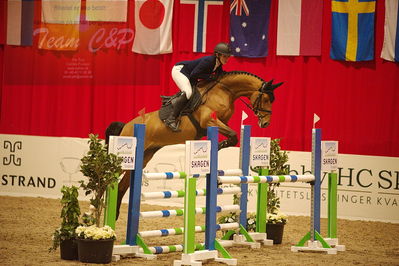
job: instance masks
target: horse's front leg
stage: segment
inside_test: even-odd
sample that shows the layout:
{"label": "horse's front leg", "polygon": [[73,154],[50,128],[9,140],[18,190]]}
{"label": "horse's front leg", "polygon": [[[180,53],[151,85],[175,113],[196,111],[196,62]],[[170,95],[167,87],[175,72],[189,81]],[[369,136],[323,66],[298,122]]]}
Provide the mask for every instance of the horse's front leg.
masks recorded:
{"label": "horse's front leg", "polygon": [[213,120],[215,119],[212,119],[208,121],[208,126],[215,126],[219,127],[219,132],[223,135],[227,137],[228,138],[224,140],[220,142],[219,141],[218,148],[219,150],[225,148],[229,147],[234,146],[238,143],[237,133],[233,130],[227,125],[220,120],[219,119]]}
{"label": "horse's front leg", "polygon": [[126,192],[130,185],[130,172],[131,171],[127,170],[122,178],[119,182],[118,187],[118,195],[116,211],[116,219],[118,219],[120,212],[120,208],[122,201],[123,198]]}
{"label": "horse's front leg", "polygon": [[219,125],[220,133],[223,135],[227,137],[228,138],[224,140],[220,142],[219,141],[218,148],[219,150],[225,148],[229,147],[234,146],[238,143],[237,133],[227,126],[226,127],[227,129],[225,130],[221,127]]}

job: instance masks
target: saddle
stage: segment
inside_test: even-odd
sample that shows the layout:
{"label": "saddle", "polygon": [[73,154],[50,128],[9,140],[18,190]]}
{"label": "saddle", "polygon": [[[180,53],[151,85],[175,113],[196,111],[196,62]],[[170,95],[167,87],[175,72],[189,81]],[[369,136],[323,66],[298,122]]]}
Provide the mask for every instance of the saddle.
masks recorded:
{"label": "saddle", "polygon": [[[179,117],[177,119],[179,127],[182,116],[187,116],[193,124],[197,130],[196,139],[199,139],[206,135],[207,133],[206,129],[201,128],[199,122],[194,118],[192,114],[202,103],[202,96],[197,87],[198,86],[194,86],[192,95],[186,105],[181,112]],[[171,96],[161,96],[162,101],[162,105],[159,111],[159,117],[163,123],[168,118],[170,114],[173,110],[173,105],[172,103],[174,99],[180,96],[182,93],[181,91]]]}

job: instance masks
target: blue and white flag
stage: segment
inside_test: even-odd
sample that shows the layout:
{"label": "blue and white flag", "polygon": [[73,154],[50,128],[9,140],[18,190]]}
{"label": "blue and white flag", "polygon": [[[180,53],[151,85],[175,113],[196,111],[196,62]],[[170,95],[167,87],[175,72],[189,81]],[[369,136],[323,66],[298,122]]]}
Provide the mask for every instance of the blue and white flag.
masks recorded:
{"label": "blue and white flag", "polygon": [[231,0],[230,9],[230,43],[234,56],[249,57],[255,58],[268,56],[268,34],[270,11],[270,6],[271,0]]}
{"label": "blue and white flag", "polygon": [[399,62],[399,26],[398,28],[399,20],[398,22],[399,16],[399,7],[398,0],[385,0],[385,16],[384,37],[384,41],[382,50],[381,54],[381,58],[390,61]]}
{"label": "blue and white flag", "polygon": [[[180,19],[182,22],[179,26],[180,35],[185,36],[187,42],[179,43],[180,50],[206,53],[212,53],[216,44],[222,41],[223,34],[223,0],[180,0]],[[189,44],[192,46],[187,46]]]}

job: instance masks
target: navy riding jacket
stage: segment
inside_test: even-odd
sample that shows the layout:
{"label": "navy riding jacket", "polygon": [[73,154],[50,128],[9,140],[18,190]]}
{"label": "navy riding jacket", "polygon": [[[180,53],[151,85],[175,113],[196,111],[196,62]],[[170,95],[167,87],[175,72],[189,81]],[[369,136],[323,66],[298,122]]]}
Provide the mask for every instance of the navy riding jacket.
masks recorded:
{"label": "navy riding jacket", "polygon": [[214,73],[217,77],[223,73],[222,64],[220,66],[219,65],[215,71],[213,70],[216,64],[217,59],[215,55],[211,55],[207,56],[201,58],[190,61],[182,61],[175,64],[178,65],[183,65],[185,66],[181,69],[181,73],[185,75],[189,79],[191,84],[193,85],[197,83],[199,79],[210,79]]}

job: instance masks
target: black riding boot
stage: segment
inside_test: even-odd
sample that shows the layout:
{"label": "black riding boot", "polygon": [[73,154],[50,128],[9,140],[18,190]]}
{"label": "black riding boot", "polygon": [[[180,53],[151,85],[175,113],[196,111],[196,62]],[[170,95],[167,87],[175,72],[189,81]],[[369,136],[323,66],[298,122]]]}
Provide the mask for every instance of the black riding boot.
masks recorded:
{"label": "black riding boot", "polygon": [[187,103],[188,101],[185,91],[181,95],[174,99],[172,101],[173,110],[169,116],[165,121],[166,125],[174,132],[178,132],[180,131],[176,120],[180,113]]}

